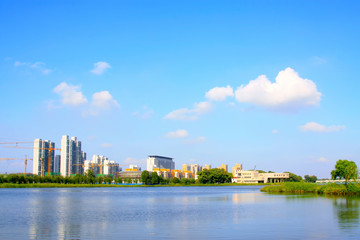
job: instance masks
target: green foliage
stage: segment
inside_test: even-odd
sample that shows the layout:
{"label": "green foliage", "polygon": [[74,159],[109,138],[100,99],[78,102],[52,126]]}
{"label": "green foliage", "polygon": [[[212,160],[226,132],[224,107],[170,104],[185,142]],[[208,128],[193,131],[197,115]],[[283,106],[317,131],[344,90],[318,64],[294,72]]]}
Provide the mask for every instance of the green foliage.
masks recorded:
{"label": "green foliage", "polygon": [[171,179],[171,183],[177,184],[180,183],[180,179],[176,177],[175,177]]}
{"label": "green foliage", "polygon": [[122,183],[123,181],[124,180],[120,177],[116,177],[118,178],[115,178],[115,183]]}
{"label": "green foliage", "polygon": [[151,184],[150,172],[146,170],[144,170],[141,174],[141,179],[142,183],[147,185],[150,184]]}
{"label": "green foliage", "polygon": [[285,172],[288,173],[289,173],[289,179],[285,180],[288,182],[301,182],[303,180],[302,177],[290,172]]}
{"label": "green foliage", "polygon": [[223,169],[214,168],[214,169],[207,170],[209,169],[205,169],[198,173],[198,179],[200,183],[205,184],[223,183],[227,183],[231,182],[232,174],[230,173],[225,172],[225,170]]}
{"label": "green foliage", "polygon": [[347,185],[332,183],[320,185],[314,183],[298,182],[286,182],[288,183],[283,183],[279,185],[270,185],[265,187],[260,190],[264,192],[277,193],[312,193],[318,194],[341,195],[360,195],[360,184],[347,184]]}
{"label": "green foliage", "polygon": [[317,181],[317,177],[313,175],[312,176],[306,175],[304,176],[305,182],[309,182],[314,183]]}
{"label": "green foliage", "polygon": [[186,178],[184,178],[180,180],[180,183],[184,185],[190,185],[190,179]]}
{"label": "green foliage", "polygon": [[159,177],[157,173],[156,172],[152,172],[151,175],[151,184],[159,184],[161,179]]}
{"label": "green foliage", "polygon": [[342,160],[341,159],[337,161],[335,166],[335,170],[331,171],[332,180],[333,179],[338,179],[336,178],[345,179],[345,184],[347,184],[350,179],[354,179],[354,180],[358,178],[358,170],[357,166],[354,161]]}

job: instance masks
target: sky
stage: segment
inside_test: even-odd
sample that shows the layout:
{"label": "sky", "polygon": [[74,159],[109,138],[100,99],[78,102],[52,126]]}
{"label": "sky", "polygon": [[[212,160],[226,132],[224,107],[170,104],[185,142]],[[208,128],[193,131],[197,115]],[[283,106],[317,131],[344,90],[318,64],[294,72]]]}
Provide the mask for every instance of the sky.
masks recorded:
{"label": "sky", "polygon": [[[0,2],[0,104],[0,142],[31,141],[37,138],[54,141],[56,147],[60,147],[61,135],[77,136],[89,160],[93,154],[103,155],[121,164],[136,164],[145,169],[147,155],[160,155],[174,158],[177,170],[185,163],[211,164],[215,168],[225,162],[230,168],[240,162],[246,170],[253,169],[280,172],[289,171],[302,176],[306,174],[328,178],[338,159],[354,160],[360,167],[359,119],[360,83],[357,71],[360,63],[359,1],[313,1],[301,0],[283,1],[277,0],[241,1],[136,1],[29,1],[5,0]],[[5,148],[0,144],[0,158],[23,158],[33,154],[31,149]],[[0,172],[23,172],[23,160],[0,161]],[[33,167],[29,163],[28,172]]]}

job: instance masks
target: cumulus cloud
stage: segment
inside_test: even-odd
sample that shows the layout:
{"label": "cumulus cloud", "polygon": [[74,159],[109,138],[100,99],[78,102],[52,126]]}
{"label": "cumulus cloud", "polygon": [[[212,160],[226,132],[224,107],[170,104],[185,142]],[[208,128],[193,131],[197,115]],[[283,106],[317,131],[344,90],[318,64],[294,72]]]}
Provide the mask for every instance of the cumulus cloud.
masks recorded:
{"label": "cumulus cloud", "polygon": [[84,96],[80,90],[80,86],[76,86],[63,82],[56,86],[53,91],[58,94],[62,97],[62,100],[61,100],[64,105],[69,105],[76,106],[80,105],[85,104],[88,102],[87,98]]}
{"label": "cumulus cloud", "polygon": [[108,91],[101,91],[93,94],[92,99],[92,101],[88,109],[83,112],[84,117],[85,116],[90,115],[98,115],[101,111],[113,109],[120,108],[120,105],[118,103]]}
{"label": "cumulus cloud", "polygon": [[114,100],[112,95],[107,91],[102,91],[100,92],[94,93],[92,98],[92,102],[91,104],[96,107],[102,109],[108,109],[114,106],[115,107],[120,107],[116,100]]}
{"label": "cumulus cloud", "polygon": [[250,81],[246,86],[242,85],[236,90],[235,95],[238,102],[250,103],[272,109],[297,109],[306,106],[318,105],[321,99],[321,94],[317,89],[316,84],[311,80],[301,78],[292,68],[287,68],[284,70],[279,72],[273,84],[265,75],[261,75],[257,79]]}
{"label": "cumulus cloud", "polygon": [[182,120],[196,120],[198,119],[200,115],[207,113],[212,110],[212,104],[208,102],[201,102],[194,105],[194,108],[190,109],[186,108],[178,109],[171,112],[165,116],[165,119]]}
{"label": "cumulus cloud", "polygon": [[206,93],[205,95],[207,99],[214,101],[223,101],[228,97],[234,97],[233,88],[228,85],[229,86],[223,87],[217,87],[213,88]]}
{"label": "cumulus cloud", "polygon": [[322,132],[336,132],[345,129],[345,126],[327,126],[314,122],[309,122],[302,126],[300,126],[300,129],[303,131]]}
{"label": "cumulus cloud", "polygon": [[103,74],[107,69],[111,68],[110,64],[109,64],[106,62],[96,62],[95,64],[94,62],[94,67],[90,72],[94,74],[99,75]]}
{"label": "cumulus cloud", "polygon": [[118,103],[108,91],[103,91],[97,92],[92,95],[92,99],[89,104],[88,100],[81,91],[80,86],[76,86],[63,82],[54,88],[54,92],[61,96],[61,103],[56,104],[56,102],[52,100],[48,102],[48,110],[59,108],[63,105],[74,106],[82,106],[82,115],[84,116],[93,115],[97,115],[103,111],[120,108],[120,105]]}
{"label": "cumulus cloud", "polygon": [[51,73],[53,71],[50,69],[46,68],[46,64],[42,62],[37,62],[33,63],[29,62],[25,62],[15,61],[14,66],[17,67],[26,67],[30,69],[35,69],[39,71],[44,75],[47,75]]}
{"label": "cumulus cloud", "polygon": [[188,132],[187,131],[183,129],[180,129],[174,132],[170,132],[166,134],[166,137],[169,138],[183,138],[188,136]]}

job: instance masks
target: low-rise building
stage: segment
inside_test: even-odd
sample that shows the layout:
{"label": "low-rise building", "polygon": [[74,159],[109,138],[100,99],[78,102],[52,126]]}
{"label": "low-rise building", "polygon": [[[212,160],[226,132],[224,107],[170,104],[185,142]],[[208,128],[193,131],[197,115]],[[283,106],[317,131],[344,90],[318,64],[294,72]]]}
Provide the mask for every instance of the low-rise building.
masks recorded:
{"label": "low-rise building", "polygon": [[129,178],[133,181],[131,182],[135,182],[137,183],[141,182],[141,175],[142,171],[123,171],[116,173],[116,177],[124,179],[122,180],[124,181]]}
{"label": "low-rise building", "polygon": [[271,183],[284,182],[286,178],[287,180],[289,177],[289,173],[258,173],[260,172],[255,170],[251,171],[248,171],[240,169],[235,169],[234,174],[232,180],[233,183]]}

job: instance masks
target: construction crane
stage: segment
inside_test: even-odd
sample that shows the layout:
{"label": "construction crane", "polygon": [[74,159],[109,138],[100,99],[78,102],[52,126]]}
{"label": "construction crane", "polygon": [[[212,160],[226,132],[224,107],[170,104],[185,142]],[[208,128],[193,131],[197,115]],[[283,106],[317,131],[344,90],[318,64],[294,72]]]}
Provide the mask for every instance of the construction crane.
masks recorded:
{"label": "construction crane", "polygon": [[[2,147],[11,148],[15,148],[32,149],[39,149],[44,150],[44,149],[49,151],[48,158],[48,176],[50,176],[51,168],[51,156],[52,151],[58,150],[61,151],[61,149],[59,148],[54,148],[50,147],[48,148],[34,147],[30,147],[14,146],[4,146]],[[44,176],[44,162],[42,158],[41,165],[41,175]]]}
{"label": "construction crane", "polygon": [[32,158],[28,159],[27,156],[28,155],[25,155],[25,159],[23,158],[0,158],[0,160],[24,160],[24,174],[26,174],[27,165],[27,161],[29,160],[33,160]]}
{"label": "construction crane", "polygon": [[19,145],[17,144],[22,144],[35,143],[33,141],[29,142],[31,141],[24,141],[22,142],[0,142],[0,144],[14,144]]}

